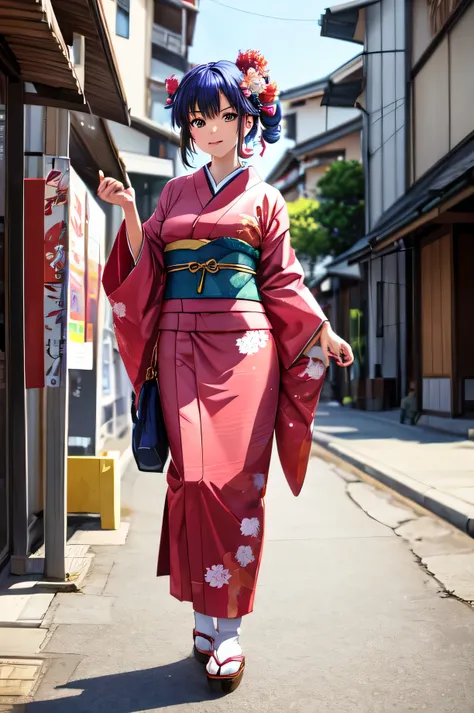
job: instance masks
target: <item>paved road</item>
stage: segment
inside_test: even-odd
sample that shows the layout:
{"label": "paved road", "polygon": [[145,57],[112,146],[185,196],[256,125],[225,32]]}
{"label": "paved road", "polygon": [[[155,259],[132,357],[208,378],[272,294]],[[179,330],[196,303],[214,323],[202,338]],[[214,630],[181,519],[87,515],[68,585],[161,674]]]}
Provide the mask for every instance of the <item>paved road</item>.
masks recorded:
{"label": "paved road", "polygon": [[194,713],[232,711],[243,713],[380,713],[418,711],[433,713],[474,713],[474,612],[465,604],[441,595],[439,584],[422,569],[407,544],[388,527],[368,516],[346,493],[347,483],[327,464],[315,457],[311,462],[307,483],[299,500],[292,497],[275,463],[267,500],[268,530],[255,613],[244,621],[243,639],[248,665],[243,685],[231,697],[213,698],[198,664],[189,657],[192,622],[189,606],[172,600],[167,593],[167,581],[154,579],[161,504],[164,491],[162,478],[129,472],[123,483],[132,524],[128,542],[124,547],[99,549],[86,594],[57,595],[52,613],[56,628],[45,650],[52,660],[35,701],[27,706],[27,713],[131,713],[161,711]]}

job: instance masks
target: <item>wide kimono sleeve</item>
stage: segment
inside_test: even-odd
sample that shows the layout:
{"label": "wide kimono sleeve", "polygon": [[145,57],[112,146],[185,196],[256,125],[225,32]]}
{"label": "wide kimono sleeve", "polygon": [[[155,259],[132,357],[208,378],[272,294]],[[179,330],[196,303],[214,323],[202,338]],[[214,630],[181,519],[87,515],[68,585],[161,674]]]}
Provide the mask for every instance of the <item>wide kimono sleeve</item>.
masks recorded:
{"label": "wide kimono sleeve", "polygon": [[265,198],[263,213],[267,215],[267,220],[263,219],[264,231],[261,244],[261,256],[258,274],[259,287],[266,313],[271,322],[278,349],[280,360],[283,366],[288,369],[315,343],[322,325],[327,319],[318,303],[304,283],[304,272],[291,245],[287,205],[280,193],[276,191],[276,198],[273,202]]}
{"label": "wide kimono sleeve", "polygon": [[312,345],[317,341],[319,333],[326,318],[318,303],[304,284],[304,273],[290,242],[289,220],[287,208],[281,194],[277,192],[274,202],[265,197],[262,214],[264,230],[262,238],[258,280],[260,292],[266,313],[271,322],[281,364],[279,400],[275,428],[275,435],[278,452],[283,471],[293,494],[297,496],[303,486],[311,450],[314,415],[325,378],[325,367],[322,360],[307,355]]}
{"label": "wide kimono sleeve", "polygon": [[121,226],[105,267],[102,281],[105,292],[111,304],[118,347],[125,367],[134,389],[137,393],[145,379],[147,369],[150,365],[154,346],[158,335],[158,320],[162,303],[165,280],[161,227],[169,209],[171,197],[171,185],[167,183],[161,194],[156,210],[149,220],[143,224],[143,239],[141,251],[136,265],[130,250],[125,222]]}

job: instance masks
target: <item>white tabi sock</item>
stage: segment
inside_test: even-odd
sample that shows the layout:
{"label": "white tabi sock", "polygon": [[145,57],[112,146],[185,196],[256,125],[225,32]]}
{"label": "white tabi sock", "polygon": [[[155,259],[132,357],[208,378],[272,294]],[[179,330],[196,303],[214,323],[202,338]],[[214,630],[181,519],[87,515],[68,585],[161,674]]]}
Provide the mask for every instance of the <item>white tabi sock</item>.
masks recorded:
{"label": "white tabi sock", "polygon": [[[214,618],[194,611],[195,623],[195,627],[196,631],[211,637],[215,640],[217,635]],[[207,652],[212,650],[212,646],[208,640],[198,636],[196,639],[196,645],[199,650]]]}
{"label": "white tabi sock", "polygon": [[[242,654],[242,649],[239,642],[240,631],[242,618],[227,619],[218,617],[217,626],[218,631],[215,648],[217,658],[221,662],[232,656],[237,656]],[[227,664],[221,667],[220,675],[230,675],[236,673],[239,669],[241,665],[241,661],[235,661]],[[207,665],[207,672],[213,675],[217,675],[219,667],[212,656]]]}

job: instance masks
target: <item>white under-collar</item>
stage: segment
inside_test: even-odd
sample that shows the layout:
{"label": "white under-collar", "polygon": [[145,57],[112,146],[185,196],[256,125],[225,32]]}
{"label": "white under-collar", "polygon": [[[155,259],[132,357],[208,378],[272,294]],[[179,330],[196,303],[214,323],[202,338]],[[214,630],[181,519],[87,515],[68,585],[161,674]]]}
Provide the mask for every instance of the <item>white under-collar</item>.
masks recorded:
{"label": "white under-collar", "polygon": [[204,165],[204,169],[208,178],[214,193],[215,194],[219,190],[234,177],[238,174],[245,170],[245,167],[239,167],[229,174],[217,184],[210,171],[208,165]]}

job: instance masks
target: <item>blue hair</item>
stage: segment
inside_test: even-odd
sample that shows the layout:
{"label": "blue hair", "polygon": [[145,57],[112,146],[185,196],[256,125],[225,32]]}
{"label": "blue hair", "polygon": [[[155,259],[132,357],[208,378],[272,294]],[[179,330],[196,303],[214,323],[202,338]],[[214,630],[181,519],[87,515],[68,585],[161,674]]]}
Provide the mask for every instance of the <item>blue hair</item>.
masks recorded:
{"label": "blue hair", "polygon": [[[249,98],[245,96],[240,86],[243,76],[236,64],[226,60],[222,60],[194,67],[184,75],[173,97],[172,103],[168,105],[171,110],[171,120],[173,127],[181,129],[181,156],[184,166],[192,167],[189,161],[193,154],[189,115],[194,112],[197,105],[204,118],[207,119],[215,117],[220,112],[219,91],[223,93],[231,106],[239,116],[238,155],[244,157],[241,152],[243,141],[247,144],[253,142],[258,131],[260,119],[262,126],[262,138],[269,143],[275,143],[280,137],[281,108],[276,102],[276,114],[271,117],[259,110]],[[254,125],[244,139],[242,118],[247,114],[254,116]]]}

